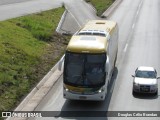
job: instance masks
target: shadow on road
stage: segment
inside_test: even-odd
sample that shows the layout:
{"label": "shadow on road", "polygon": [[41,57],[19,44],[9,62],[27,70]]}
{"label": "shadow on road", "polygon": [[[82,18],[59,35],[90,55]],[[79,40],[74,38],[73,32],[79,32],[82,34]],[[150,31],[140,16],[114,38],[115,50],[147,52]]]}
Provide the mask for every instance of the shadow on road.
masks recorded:
{"label": "shadow on road", "polygon": [[157,99],[159,95],[151,94],[147,93],[149,94],[145,93],[135,93],[132,95],[136,98],[141,99]]}
{"label": "shadow on road", "polygon": [[94,119],[96,120],[98,116],[98,119],[101,120],[108,120],[107,115],[107,113],[109,106],[113,91],[116,80],[118,74],[118,70],[119,69],[115,68],[113,75],[108,87],[108,93],[105,100],[103,101],[87,101],[71,100],[66,100],[66,101],[63,106],[61,110],[61,112],[59,116],[57,117],[61,117],[67,119],[71,119],[73,118],[78,120],[82,120],[87,117],[87,119],[91,119],[94,120]]}

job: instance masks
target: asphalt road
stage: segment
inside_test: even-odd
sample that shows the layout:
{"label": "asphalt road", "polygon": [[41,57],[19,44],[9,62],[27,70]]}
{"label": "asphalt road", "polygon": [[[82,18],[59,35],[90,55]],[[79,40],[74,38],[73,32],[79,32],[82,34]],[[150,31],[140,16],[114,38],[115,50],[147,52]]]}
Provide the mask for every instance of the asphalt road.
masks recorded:
{"label": "asphalt road", "polygon": [[[109,18],[111,20],[117,21],[119,26],[119,46],[118,59],[116,63],[117,67],[115,70],[106,100],[103,102],[76,101],[70,101],[63,98],[62,85],[62,77],[61,77],[46,96],[40,103],[35,110],[38,111],[82,111],[86,110],[91,111],[150,111],[160,111],[160,89],[159,90],[158,96],[146,95],[140,95],[132,96],[132,75],[137,67],[141,65],[152,66],[156,68],[159,76],[160,76],[160,53],[159,55],[160,47],[159,48],[160,42],[159,40],[160,36],[160,22],[159,24],[160,18],[159,14],[160,8],[160,0],[124,0],[120,5]],[[87,20],[92,19],[98,19],[95,15],[95,13],[93,9],[79,0],[69,0],[64,2],[66,2],[66,6],[79,26],[81,26],[86,23]],[[39,4],[38,8],[34,7],[30,10],[24,6],[28,5],[28,8],[31,4],[30,1],[21,3],[17,3],[13,5],[2,5],[0,8],[0,19],[10,16],[15,15],[20,15],[19,12],[21,11],[14,12],[10,12],[14,9],[24,9],[23,14],[27,9],[27,12],[34,11],[44,8],[40,4],[44,4],[44,0],[39,3],[35,2],[35,4],[32,3],[32,6]],[[117,118],[119,117],[101,117],[97,118],[77,117],[72,118],[72,117],[67,118],[65,117],[57,117],[55,118],[37,118],[37,120],[69,119],[82,120],[88,119],[95,120],[99,119],[102,120],[143,120],[159,120],[160,118],[146,117],[132,117],[128,118],[124,117]],[[46,6],[52,6],[54,5],[46,3]],[[55,3],[58,3],[56,4],[60,5],[60,1]],[[158,87],[160,88],[160,81]]]}
{"label": "asphalt road", "polygon": [[[159,21],[160,21],[159,13],[160,7],[160,0],[134,0],[134,2],[131,0],[124,0],[117,9],[111,16],[109,19],[117,21],[119,25],[119,50],[117,64],[117,68],[112,79],[112,83],[110,84],[109,93],[106,100],[103,102],[74,101],[65,100],[62,95],[63,95],[62,88],[62,76],[56,84],[50,91],[42,101],[36,109],[36,111],[69,111],[67,110],[76,111],[82,111],[86,110],[91,111],[125,111],[160,111],[160,88],[159,90],[158,96],[146,95],[140,95],[132,96],[132,79],[131,75],[133,74],[137,66],[143,65],[148,66],[152,66],[156,68],[159,75],[160,75],[160,55],[159,53],[160,49],[159,44],[160,46],[159,36],[160,38],[160,28],[159,30],[160,25]],[[106,117],[96,118],[79,117],[73,118],[57,117],[55,118],[41,118],[44,119],[74,119],[79,120],[88,119],[95,120],[93,119],[116,120],[130,120],[134,119],[139,120],[143,119],[144,120],[160,120],[156,116],[155,118],[151,117],[132,117],[128,118],[124,117],[116,118],[118,117],[112,117],[104,118]],[[74,11],[80,18],[87,19],[96,19],[90,15],[94,13],[85,12],[87,14],[80,14],[80,12]],[[85,21],[78,18],[78,22]],[[160,87],[160,83],[158,87]]]}
{"label": "asphalt road", "polygon": [[33,13],[35,13],[51,9],[59,7],[62,5],[62,1],[64,0],[0,0],[0,21],[2,21],[8,19],[17,17],[22,16]]}
{"label": "asphalt road", "polygon": [[[142,95],[144,96],[139,95],[133,96],[132,93],[132,79],[131,75],[134,74],[135,68],[142,65],[147,66],[152,66],[156,68],[159,76],[160,76],[160,67],[159,69],[160,63],[159,64],[160,56],[159,52],[160,48],[159,46],[160,42],[159,40],[160,34],[160,29],[159,31],[160,23],[160,19],[158,11],[160,10],[160,1],[156,0],[152,1],[148,0],[135,0],[134,2],[130,0],[124,0],[124,2],[120,5],[118,10],[114,13],[111,19],[118,21],[120,30],[120,37],[119,41],[120,41],[119,45],[120,51],[118,62],[118,74],[109,106],[109,111],[160,111],[160,89],[159,90],[158,96],[146,95]],[[152,117],[144,118],[137,118],[131,117],[133,118],[118,118],[120,119],[115,118],[111,118],[108,120],[123,120],[127,119],[132,120],[142,120],[140,119],[147,120],[159,120],[160,118],[150,118]],[[159,81],[159,85],[158,87],[160,88],[160,79]]]}
{"label": "asphalt road", "polygon": [[[5,5],[18,3],[25,2],[27,1],[25,0],[0,0],[0,5]],[[26,0],[28,1],[29,1],[31,0]]]}

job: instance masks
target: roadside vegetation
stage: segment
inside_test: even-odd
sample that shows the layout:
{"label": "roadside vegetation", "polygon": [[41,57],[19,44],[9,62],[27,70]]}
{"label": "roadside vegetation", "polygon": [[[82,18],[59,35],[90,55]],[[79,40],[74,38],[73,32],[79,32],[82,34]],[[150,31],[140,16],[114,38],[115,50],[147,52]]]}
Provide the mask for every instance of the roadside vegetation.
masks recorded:
{"label": "roadside vegetation", "polygon": [[90,2],[95,8],[97,11],[97,15],[100,16],[104,13],[102,12],[106,12],[104,11],[107,10],[115,0],[86,0],[86,2]]}
{"label": "roadside vegetation", "polygon": [[68,43],[68,38],[62,36],[55,32],[55,30],[64,11],[64,7],[39,13],[8,20],[0,22],[0,111],[4,111],[13,110],[32,88],[36,85],[38,81],[42,79],[45,74],[51,69],[64,52],[65,48]]}

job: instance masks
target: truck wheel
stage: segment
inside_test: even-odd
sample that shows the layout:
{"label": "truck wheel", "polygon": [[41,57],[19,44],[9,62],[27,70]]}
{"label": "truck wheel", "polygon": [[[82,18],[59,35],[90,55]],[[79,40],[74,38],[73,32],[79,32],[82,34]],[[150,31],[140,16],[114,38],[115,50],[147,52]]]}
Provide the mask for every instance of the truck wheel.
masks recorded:
{"label": "truck wheel", "polygon": [[154,94],[154,95],[158,95],[158,89]]}
{"label": "truck wheel", "polygon": [[133,89],[132,92],[133,97],[136,93]]}

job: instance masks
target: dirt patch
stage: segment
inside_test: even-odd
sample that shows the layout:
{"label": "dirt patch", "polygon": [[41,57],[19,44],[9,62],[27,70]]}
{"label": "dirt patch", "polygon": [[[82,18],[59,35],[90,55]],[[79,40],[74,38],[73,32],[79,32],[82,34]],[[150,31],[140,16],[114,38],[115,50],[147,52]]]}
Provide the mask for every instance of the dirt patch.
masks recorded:
{"label": "dirt patch", "polygon": [[49,41],[47,46],[45,50],[46,51],[44,55],[41,57],[40,64],[36,65],[34,72],[36,75],[36,79],[37,77],[39,81],[40,80],[45,76],[43,75],[46,75],[49,70],[54,66],[64,53],[67,46],[68,45],[69,37],[64,36],[57,33],[54,33],[50,41]]}

